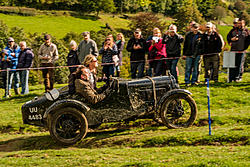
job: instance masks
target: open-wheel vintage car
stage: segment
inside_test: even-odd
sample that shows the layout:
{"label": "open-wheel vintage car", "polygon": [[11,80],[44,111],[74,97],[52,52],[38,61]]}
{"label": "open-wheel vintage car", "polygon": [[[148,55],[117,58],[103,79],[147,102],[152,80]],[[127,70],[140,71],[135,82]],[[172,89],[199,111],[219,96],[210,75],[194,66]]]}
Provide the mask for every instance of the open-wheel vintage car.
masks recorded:
{"label": "open-wheel vintage car", "polygon": [[24,124],[28,124],[32,125],[41,126],[49,129],[51,137],[59,143],[66,145],[74,144],[87,135],[88,128],[94,128],[106,122],[111,122],[126,121],[141,118],[152,118],[156,121],[158,121],[170,128],[177,128],[188,127],[192,125],[196,118],[197,112],[197,107],[195,102],[191,96],[190,92],[184,89],[180,89],[173,76],[165,76],[149,78],[150,77],[136,80],[121,80],[113,79],[113,82],[117,82],[115,90],[107,97],[102,101],[95,104],[90,104],[81,96],[77,94],[70,94],[68,91],[67,86],[59,89],[54,89],[40,97],[36,97],[30,101],[26,102],[22,107],[22,116]]}

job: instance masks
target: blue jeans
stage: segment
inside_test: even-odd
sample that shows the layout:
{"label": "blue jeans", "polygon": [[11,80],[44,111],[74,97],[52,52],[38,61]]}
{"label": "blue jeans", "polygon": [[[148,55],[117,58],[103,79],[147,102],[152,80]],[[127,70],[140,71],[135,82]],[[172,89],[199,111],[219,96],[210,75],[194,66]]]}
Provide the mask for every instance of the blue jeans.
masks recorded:
{"label": "blue jeans", "polygon": [[185,76],[185,83],[188,84],[190,83],[190,77],[192,71],[192,77],[191,82],[192,84],[196,82],[197,82],[198,73],[198,69],[200,58],[200,56],[198,56],[194,58],[192,57],[186,57],[186,61]]}
{"label": "blue jeans", "polygon": [[114,65],[104,65],[103,68],[102,72],[104,73],[108,80],[109,80],[110,76],[114,76]]}
{"label": "blue jeans", "polygon": [[170,73],[175,77],[177,84],[178,82],[178,78],[176,69],[179,58],[175,58],[177,59],[167,59],[167,62],[166,60],[168,70],[170,70]]}
{"label": "blue jeans", "polygon": [[[144,77],[144,70],[145,62],[131,62],[131,78],[133,79],[137,78],[141,78]],[[137,75],[137,71],[138,69],[138,73]]]}
{"label": "blue jeans", "polygon": [[155,60],[154,63],[154,68],[153,66],[154,72],[154,76],[157,76],[166,75],[166,65],[164,60]]}
{"label": "blue jeans", "polygon": [[9,76],[10,74],[9,79],[9,92],[11,90],[11,86],[14,79],[14,88],[15,90],[19,88],[19,84],[20,80],[19,72],[17,71],[10,71],[10,72]]}
{"label": "blue jeans", "polygon": [[24,71],[20,71],[20,77],[21,85],[22,89],[21,94],[28,94],[29,92],[29,87],[28,83],[29,75],[29,70],[22,70]]}

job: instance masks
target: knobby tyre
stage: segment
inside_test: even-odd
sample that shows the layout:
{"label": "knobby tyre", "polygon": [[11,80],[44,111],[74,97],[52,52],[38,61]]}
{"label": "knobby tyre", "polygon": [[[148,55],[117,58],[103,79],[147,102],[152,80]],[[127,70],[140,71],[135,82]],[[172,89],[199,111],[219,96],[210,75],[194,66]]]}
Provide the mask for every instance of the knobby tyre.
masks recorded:
{"label": "knobby tyre", "polygon": [[191,126],[194,122],[196,118],[197,114],[197,106],[194,100],[190,95],[183,93],[177,93],[172,95],[165,99],[161,106],[160,111],[160,113],[161,119],[165,125],[169,128],[175,128],[173,129],[180,128],[185,128]]}
{"label": "knobby tyre", "polygon": [[53,113],[53,114],[49,116],[49,131],[52,138],[58,143],[64,145],[71,145],[76,143],[86,136],[88,128],[88,123],[86,118],[84,114],[75,108],[69,107],[65,108],[63,108],[54,112]]}

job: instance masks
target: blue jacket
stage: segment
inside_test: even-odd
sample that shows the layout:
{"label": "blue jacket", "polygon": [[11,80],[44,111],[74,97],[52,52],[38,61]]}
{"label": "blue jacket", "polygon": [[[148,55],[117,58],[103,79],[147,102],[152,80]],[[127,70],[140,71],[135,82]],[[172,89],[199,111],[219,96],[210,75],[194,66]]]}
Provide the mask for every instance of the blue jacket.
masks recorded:
{"label": "blue jacket", "polygon": [[[21,51],[19,46],[18,46],[14,49],[9,48],[9,46],[5,46],[7,47],[4,49],[6,49],[8,53],[8,57],[11,61],[12,65],[11,69],[16,69],[17,67],[18,62],[18,58],[20,51]],[[15,53],[15,57],[12,56],[11,53]]]}

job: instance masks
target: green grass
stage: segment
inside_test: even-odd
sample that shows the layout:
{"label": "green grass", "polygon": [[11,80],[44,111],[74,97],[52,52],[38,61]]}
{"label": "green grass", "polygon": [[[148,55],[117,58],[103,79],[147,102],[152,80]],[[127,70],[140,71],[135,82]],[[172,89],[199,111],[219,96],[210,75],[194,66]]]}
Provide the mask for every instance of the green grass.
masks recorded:
{"label": "green grass", "polygon": [[100,21],[101,22],[105,25],[107,22],[111,27],[112,28],[113,28],[119,31],[121,29],[128,29],[128,26],[130,22],[127,18],[127,20],[125,19],[120,18],[120,15],[113,15],[103,14],[99,16],[101,18]]}
{"label": "green grass", "polygon": [[1,157],[0,162],[0,166],[71,166],[108,166],[115,167],[119,166],[126,167],[148,167],[155,166],[153,167],[166,166],[199,166],[203,167],[210,166],[249,166],[249,159],[248,154],[249,146],[239,147],[232,146],[230,147],[201,146],[199,147],[186,147],[140,148],[116,148],[112,149],[108,148],[96,149],[79,149],[71,148],[56,150],[41,150],[23,151],[8,153],[4,153]]}
{"label": "green grass", "polygon": [[[61,39],[69,32],[75,32],[80,34],[84,31],[97,31],[101,29],[101,27],[104,27],[107,22],[111,27],[119,32],[123,29],[128,30],[128,26],[131,21],[124,19],[120,17],[122,15],[117,15],[101,14],[99,19],[96,20],[94,16],[82,16],[78,17],[66,16],[50,16],[44,15],[30,16],[8,15],[0,13],[0,20],[2,20],[6,23],[8,27],[13,27],[17,26],[23,28],[25,32],[30,33],[34,33],[36,32],[41,33],[46,32],[51,34],[57,38]],[[230,31],[231,27],[229,26],[222,26],[218,25],[219,32],[221,33],[225,41],[227,33]],[[168,20],[172,20],[169,17]],[[230,20],[230,17],[227,18]]]}
{"label": "green grass", "polygon": [[104,27],[107,22],[110,26],[118,31],[121,29],[128,29],[128,27],[129,21],[121,18],[117,14],[114,18],[113,15],[111,15],[103,14],[105,15],[100,15],[100,19],[97,19],[93,16],[81,16],[77,17],[69,16],[50,16],[44,15],[30,16],[8,15],[4,14],[0,14],[0,20],[3,20],[5,24],[6,23],[8,27],[13,27],[17,26],[23,28],[25,32],[32,33],[38,32],[39,33],[47,32],[59,39],[63,38],[68,32],[75,32],[80,34],[84,31],[97,31]]}
{"label": "green grass", "polygon": [[97,31],[101,29],[101,26],[103,26],[106,24],[102,24],[99,20],[95,20],[94,18],[90,17],[84,17],[80,18],[69,16],[48,16],[44,15],[32,16],[24,16],[12,15],[0,14],[0,20],[3,20],[9,27],[13,27],[17,26],[23,28],[25,32],[33,33],[38,32],[38,33],[47,32],[60,39],[64,37],[68,32],[75,32],[80,34],[84,31],[91,31],[89,30]]}
{"label": "green grass", "polygon": [[[85,138],[73,146],[69,147],[64,147],[56,144],[51,138],[45,129],[27,125],[23,125],[20,110],[21,105],[35,96],[41,95],[43,91],[43,85],[30,86],[30,94],[23,96],[14,96],[9,99],[0,99],[0,166],[96,166],[200,166],[249,166],[249,137],[250,93],[250,73],[243,74],[243,81],[239,83],[226,83],[226,75],[221,73],[218,84],[211,83],[211,107],[212,129],[212,135],[208,136],[206,86],[201,84],[197,86],[186,88],[191,91],[198,107],[198,115],[196,120],[194,126],[184,129],[169,129],[156,123],[149,119],[142,119],[134,121],[109,123],[101,125],[98,129],[90,130]],[[180,82],[183,83],[183,76],[180,76]],[[65,85],[56,85],[57,88]],[[4,94],[1,89],[0,94]]]}

